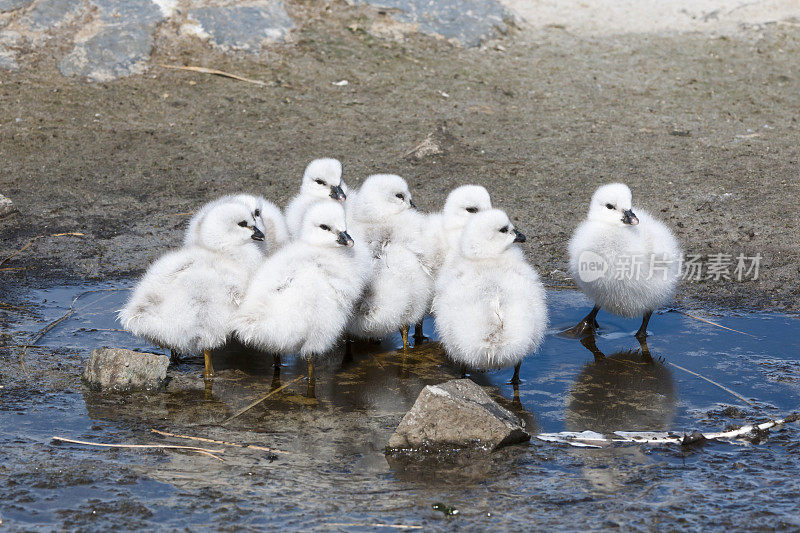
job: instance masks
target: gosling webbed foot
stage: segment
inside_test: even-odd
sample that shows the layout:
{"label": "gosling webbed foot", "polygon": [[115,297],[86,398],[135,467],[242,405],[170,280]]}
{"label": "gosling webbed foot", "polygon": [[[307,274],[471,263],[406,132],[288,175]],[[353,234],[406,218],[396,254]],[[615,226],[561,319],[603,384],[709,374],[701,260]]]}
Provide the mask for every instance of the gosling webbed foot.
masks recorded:
{"label": "gosling webbed foot", "polygon": [[570,338],[582,338],[588,335],[594,335],[596,331],[600,326],[596,319],[596,317],[600,309],[600,306],[595,306],[589,314],[575,326],[561,332],[559,335]]}

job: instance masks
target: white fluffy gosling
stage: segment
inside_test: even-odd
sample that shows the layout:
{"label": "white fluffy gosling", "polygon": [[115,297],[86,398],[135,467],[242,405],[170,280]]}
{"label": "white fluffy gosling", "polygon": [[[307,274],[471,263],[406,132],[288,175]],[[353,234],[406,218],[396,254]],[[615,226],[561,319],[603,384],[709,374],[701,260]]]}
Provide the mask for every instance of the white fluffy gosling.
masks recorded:
{"label": "white fluffy gosling", "polygon": [[263,233],[256,227],[249,207],[238,200],[213,204],[194,228],[196,238],[193,242],[176,251],[169,252],[152,264],[139,282],[125,306],[119,313],[119,319],[125,329],[154,343],[182,353],[196,353],[202,351],[205,357],[205,377],[212,377],[211,350],[223,346],[232,330],[231,319],[244,295],[251,276],[263,259],[263,253],[259,241],[264,239]]}
{"label": "white fluffy gosling", "polygon": [[594,304],[594,308],[584,320],[567,332],[583,335],[597,328],[596,315],[601,308],[615,314],[630,318],[643,316],[642,324],[636,334],[637,338],[646,338],[649,318],[655,310],[664,305],[673,297],[678,280],[681,250],[675,237],[665,225],[640,208],[633,209],[631,190],[621,182],[600,186],[592,197],[587,217],[576,229],[569,244],[570,270],[577,284]]}
{"label": "white fluffy gosling", "polygon": [[516,243],[525,241],[525,236],[516,230],[503,211],[492,209],[472,216],[461,235],[457,254],[451,254],[443,266],[437,279],[433,308],[437,331],[448,355],[463,368],[467,367],[485,370],[515,366],[512,383],[518,383],[521,362],[525,356],[537,350],[543,340],[548,321],[545,290],[535,270],[528,264]]}
{"label": "white fluffy gosling", "polygon": [[434,281],[426,258],[430,256],[429,244],[424,233],[425,217],[415,209],[406,181],[398,175],[379,174],[369,177],[347,204],[348,222],[355,239],[364,243],[370,262],[370,276],[366,289],[356,306],[355,313],[348,327],[348,333],[357,338],[373,339],[382,337],[393,331],[400,330],[404,349],[408,348],[408,334],[410,325],[422,320],[428,310]]}
{"label": "white fluffy gosling", "polygon": [[239,339],[244,343],[272,353],[287,354],[296,353],[309,361],[309,379],[313,378],[313,359],[322,355],[333,347],[343,332],[352,312],[354,303],[361,293],[366,275],[353,249],[353,241],[347,231],[343,206],[330,200],[313,204],[307,211],[299,237],[266,260],[254,275],[246,296],[233,320],[233,326]]}

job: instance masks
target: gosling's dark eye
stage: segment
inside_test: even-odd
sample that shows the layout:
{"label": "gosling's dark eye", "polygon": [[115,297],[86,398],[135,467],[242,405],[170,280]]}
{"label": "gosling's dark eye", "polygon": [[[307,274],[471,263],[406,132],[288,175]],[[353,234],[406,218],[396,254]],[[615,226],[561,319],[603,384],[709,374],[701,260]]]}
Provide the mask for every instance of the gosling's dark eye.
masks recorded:
{"label": "gosling's dark eye", "polygon": [[248,222],[245,220],[243,220],[238,223],[238,226],[242,227],[246,227],[248,226]]}
{"label": "gosling's dark eye", "polygon": [[611,210],[615,209],[613,208],[615,207],[611,204],[610,203],[606,204],[606,207]]}
{"label": "gosling's dark eye", "polygon": [[257,217],[259,217],[261,213],[259,208],[254,211],[254,216]]}
{"label": "gosling's dark eye", "polygon": [[404,199],[404,195],[402,193],[398,193],[394,196],[402,200]]}
{"label": "gosling's dark eye", "polygon": [[467,206],[466,211],[473,214],[478,212],[478,208],[476,207],[468,207]]}
{"label": "gosling's dark eye", "polygon": [[318,184],[321,185],[325,185],[325,182],[321,179],[317,179],[313,180]]}
{"label": "gosling's dark eye", "polygon": [[326,231],[330,231],[330,227],[328,226],[329,225],[323,224],[319,226],[322,230]]}
{"label": "gosling's dark eye", "polygon": [[509,227],[507,226],[503,226],[499,231],[502,233],[507,233],[509,231]]}

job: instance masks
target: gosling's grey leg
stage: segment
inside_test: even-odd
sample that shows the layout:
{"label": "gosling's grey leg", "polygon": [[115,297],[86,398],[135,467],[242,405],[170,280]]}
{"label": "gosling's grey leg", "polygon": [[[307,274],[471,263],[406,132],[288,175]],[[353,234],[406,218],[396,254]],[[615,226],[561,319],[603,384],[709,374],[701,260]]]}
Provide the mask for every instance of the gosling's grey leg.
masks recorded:
{"label": "gosling's grey leg", "polygon": [[515,385],[515,391],[520,382],[519,374],[521,366],[521,360],[515,367],[513,376],[511,380],[511,384]]}
{"label": "gosling's grey leg", "polygon": [[415,344],[415,346],[423,342],[428,339],[424,335],[423,329],[423,325],[424,319],[422,319],[417,323],[415,324],[414,329],[414,333],[413,337]]}
{"label": "gosling's grey leg", "polygon": [[648,312],[644,315],[641,326],[635,335],[637,339],[645,339],[647,336],[647,327],[650,319],[652,315],[652,312]]}
{"label": "gosling's grey leg", "polygon": [[345,353],[341,364],[348,364],[353,362],[353,341],[349,337],[345,337]]}

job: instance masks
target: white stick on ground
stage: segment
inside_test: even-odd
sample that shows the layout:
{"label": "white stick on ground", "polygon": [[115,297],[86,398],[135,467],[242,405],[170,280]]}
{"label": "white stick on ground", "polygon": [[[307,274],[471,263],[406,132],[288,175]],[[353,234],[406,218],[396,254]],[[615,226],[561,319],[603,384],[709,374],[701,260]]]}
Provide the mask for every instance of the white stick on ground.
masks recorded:
{"label": "white stick on ground", "polygon": [[166,449],[181,450],[198,453],[212,457],[220,461],[224,461],[215,455],[224,453],[225,449],[210,449],[197,447],[173,445],[151,444],[144,445],[138,444],[121,444],[99,443],[72,439],[56,436],[52,436],[53,441],[99,447],[139,449]]}
{"label": "white stick on ground", "polygon": [[794,413],[785,418],[766,422],[759,424],[749,424],[734,430],[723,432],[680,434],[672,432],[632,431],[616,431],[610,436],[591,431],[575,432],[544,433],[536,435],[537,439],[548,442],[563,443],[578,447],[600,448],[607,445],[619,443],[670,444],[688,445],[706,440],[734,439],[743,437],[781,425],[794,422],[800,420],[800,414]]}

